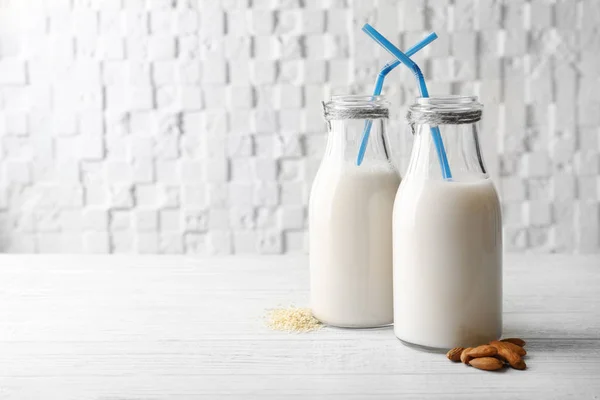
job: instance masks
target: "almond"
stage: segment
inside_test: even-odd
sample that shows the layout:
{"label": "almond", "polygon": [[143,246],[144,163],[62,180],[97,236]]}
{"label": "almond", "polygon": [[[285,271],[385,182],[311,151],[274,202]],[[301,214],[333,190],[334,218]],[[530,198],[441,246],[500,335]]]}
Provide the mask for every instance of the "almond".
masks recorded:
{"label": "almond", "polygon": [[469,347],[462,351],[461,356],[460,354],[460,359],[464,364],[469,365],[469,361],[472,359],[469,355],[468,357],[468,352],[473,349]]}
{"label": "almond", "polygon": [[527,354],[526,350],[520,346],[517,345],[510,342],[494,341],[493,341],[489,343],[494,346],[497,347],[497,346],[494,345],[503,346],[507,348],[508,348],[520,356],[523,356]]}
{"label": "almond", "polygon": [[473,348],[468,352],[468,356],[472,358],[491,357],[495,356],[498,352],[496,348],[494,346],[488,345],[480,345],[480,346]]}
{"label": "almond", "polygon": [[492,357],[480,357],[482,358],[477,358],[470,360],[470,365],[478,369],[492,371],[501,369],[504,365],[502,361],[496,358]]}
{"label": "almond", "polygon": [[497,349],[498,353],[497,356],[502,359],[509,363],[510,366],[515,369],[522,370],[526,368],[526,364],[522,359],[520,355],[515,352],[504,342],[493,341],[490,344]]}
{"label": "almond", "polygon": [[462,352],[464,351],[464,348],[462,347],[458,347],[451,349],[446,355],[449,360],[456,362],[460,361]]}
{"label": "almond", "polygon": [[517,338],[507,338],[500,341],[510,343],[517,345],[521,347],[523,347],[527,344],[526,343],[523,339]]}
{"label": "almond", "polygon": [[519,370],[525,370],[527,367],[525,362],[523,359],[519,358],[519,359],[513,362],[514,363],[509,363],[512,368]]}

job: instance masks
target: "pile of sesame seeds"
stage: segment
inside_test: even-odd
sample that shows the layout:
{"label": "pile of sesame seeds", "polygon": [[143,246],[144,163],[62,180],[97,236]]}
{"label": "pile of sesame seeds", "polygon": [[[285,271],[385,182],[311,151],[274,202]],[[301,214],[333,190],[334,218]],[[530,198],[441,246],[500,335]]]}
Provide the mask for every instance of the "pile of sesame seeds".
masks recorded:
{"label": "pile of sesame seeds", "polygon": [[274,330],[292,332],[308,332],[317,330],[321,328],[322,324],[313,316],[310,308],[302,308],[291,307],[287,308],[278,308],[270,310],[267,315],[267,326]]}

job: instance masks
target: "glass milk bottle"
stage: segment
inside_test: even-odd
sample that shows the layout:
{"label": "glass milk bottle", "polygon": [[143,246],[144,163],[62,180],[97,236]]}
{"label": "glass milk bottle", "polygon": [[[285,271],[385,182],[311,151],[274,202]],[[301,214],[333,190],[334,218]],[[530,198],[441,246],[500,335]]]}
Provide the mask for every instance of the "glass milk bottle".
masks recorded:
{"label": "glass milk bottle", "polygon": [[[380,96],[334,96],[330,102],[324,104],[325,118],[328,122],[329,134],[325,154],[312,186],[309,209],[310,295],[313,315],[326,324],[342,327],[362,328],[390,325],[393,321],[392,278],[392,215],[394,198],[401,178],[390,161],[384,129],[388,113],[388,103]],[[361,165],[357,167],[357,154],[367,119],[372,121],[370,136],[364,159]]]}
{"label": "glass milk bottle", "polygon": [[[479,143],[477,122],[481,119],[482,107],[475,97],[451,97],[420,98],[410,107],[407,118],[415,136],[409,167],[396,196],[393,219],[394,243],[394,328],[396,336],[405,343],[431,349],[447,349],[459,346],[465,347],[487,343],[500,337],[502,328],[502,229],[500,204],[496,190],[486,171]],[[452,178],[444,180],[429,127],[438,125],[447,155]]]}

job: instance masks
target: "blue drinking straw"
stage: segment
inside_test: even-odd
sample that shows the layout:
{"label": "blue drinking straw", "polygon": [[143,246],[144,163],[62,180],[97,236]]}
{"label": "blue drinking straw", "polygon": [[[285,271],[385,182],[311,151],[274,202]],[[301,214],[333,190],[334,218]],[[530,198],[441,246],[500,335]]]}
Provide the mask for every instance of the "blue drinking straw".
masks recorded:
{"label": "blue drinking straw", "polygon": [[[365,24],[362,29],[366,33],[374,40],[383,47],[401,62],[411,69],[417,79],[421,96],[428,99],[429,95],[425,82],[423,74],[417,64],[412,61],[409,57],[397,48],[388,40],[384,37],[374,28],[368,24]],[[452,177],[446,154],[440,132],[438,126],[431,127],[431,131],[438,158],[442,171],[442,175],[444,179],[451,179]]]}
{"label": "blue drinking straw", "polygon": [[[373,96],[378,96],[381,94],[385,78],[387,74],[397,67],[401,62],[397,60],[394,60],[387,63],[381,70],[376,80]],[[365,126],[362,139],[357,158],[357,165],[360,166],[364,158],[372,125],[372,120],[366,120]],[[406,52],[406,56],[411,56],[419,51],[433,41],[438,37],[436,33],[430,33],[430,34],[408,50]]]}

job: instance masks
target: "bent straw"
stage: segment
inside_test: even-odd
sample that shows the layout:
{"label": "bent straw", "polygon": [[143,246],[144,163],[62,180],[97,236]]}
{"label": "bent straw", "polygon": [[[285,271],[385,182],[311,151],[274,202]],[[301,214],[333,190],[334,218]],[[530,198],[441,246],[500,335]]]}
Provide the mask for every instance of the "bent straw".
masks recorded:
{"label": "bent straw", "polygon": [[[422,98],[423,97],[428,99],[429,95],[425,82],[423,74],[417,64],[412,61],[409,57],[397,48],[374,28],[368,24],[365,24],[362,29],[366,33],[374,40],[383,47],[401,62],[411,69],[417,80]],[[442,175],[444,179],[451,179],[452,177],[446,154],[440,132],[437,126],[431,128],[431,132],[438,158],[442,171]]]}
{"label": "bent straw", "polygon": [[[398,66],[401,62],[397,60],[393,60],[384,65],[377,77],[373,93],[373,97],[378,96],[381,94],[385,78],[389,73]],[[372,120],[366,120],[362,138],[362,139],[357,158],[357,165],[360,166],[364,158],[372,125]],[[419,51],[433,41],[438,37],[436,33],[433,32],[405,52],[407,56],[411,56]]]}

